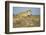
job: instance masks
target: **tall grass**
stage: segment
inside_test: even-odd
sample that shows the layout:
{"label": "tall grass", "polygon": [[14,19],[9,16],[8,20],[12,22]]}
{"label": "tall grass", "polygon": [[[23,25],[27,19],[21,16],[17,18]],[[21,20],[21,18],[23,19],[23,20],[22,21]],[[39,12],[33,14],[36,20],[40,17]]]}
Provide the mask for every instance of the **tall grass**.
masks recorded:
{"label": "tall grass", "polygon": [[[40,16],[38,14],[37,16],[35,15],[33,16],[28,16],[24,17],[16,16],[18,17],[14,16],[13,19],[13,25],[14,29],[16,27],[36,27],[40,26]],[[14,21],[14,19],[15,19],[15,20]]]}

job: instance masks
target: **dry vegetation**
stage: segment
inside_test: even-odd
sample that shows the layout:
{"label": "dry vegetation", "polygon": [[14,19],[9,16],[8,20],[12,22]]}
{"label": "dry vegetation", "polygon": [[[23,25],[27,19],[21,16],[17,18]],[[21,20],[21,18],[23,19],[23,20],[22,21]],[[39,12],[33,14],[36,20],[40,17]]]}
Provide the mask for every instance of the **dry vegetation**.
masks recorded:
{"label": "dry vegetation", "polygon": [[18,16],[13,16],[13,26],[14,28],[19,27],[36,27],[40,26],[40,16],[20,16],[16,15]]}

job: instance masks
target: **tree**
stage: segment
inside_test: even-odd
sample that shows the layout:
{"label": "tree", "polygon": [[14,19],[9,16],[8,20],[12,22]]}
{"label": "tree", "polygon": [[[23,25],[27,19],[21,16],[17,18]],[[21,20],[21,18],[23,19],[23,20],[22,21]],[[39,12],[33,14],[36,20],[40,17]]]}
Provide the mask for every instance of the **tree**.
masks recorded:
{"label": "tree", "polygon": [[30,8],[27,12],[29,14],[27,15],[32,15],[32,12]]}

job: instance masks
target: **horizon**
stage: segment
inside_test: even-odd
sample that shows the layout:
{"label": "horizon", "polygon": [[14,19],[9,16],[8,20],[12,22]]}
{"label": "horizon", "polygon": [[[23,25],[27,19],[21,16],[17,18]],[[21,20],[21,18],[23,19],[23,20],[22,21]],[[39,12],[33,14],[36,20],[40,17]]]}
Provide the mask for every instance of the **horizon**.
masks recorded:
{"label": "horizon", "polygon": [[40,8],[36,8],[30,7],[13,7],[13,15],[19,14],[20,13],[29,9],[31,9],[32,13],[32,15],[40,15]]}

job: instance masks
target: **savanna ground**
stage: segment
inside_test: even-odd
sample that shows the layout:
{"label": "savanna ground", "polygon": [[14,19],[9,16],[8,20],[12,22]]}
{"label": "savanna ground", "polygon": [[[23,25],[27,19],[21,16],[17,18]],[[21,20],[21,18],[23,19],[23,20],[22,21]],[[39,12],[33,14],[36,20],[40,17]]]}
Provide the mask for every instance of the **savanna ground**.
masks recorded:
{"label": "savanna ground", "polygon": [[40,25],[40,16],[38,15],[36,16],[32,16],[20,17],[13,16],[13,28],[20,27],[39,27]]}

